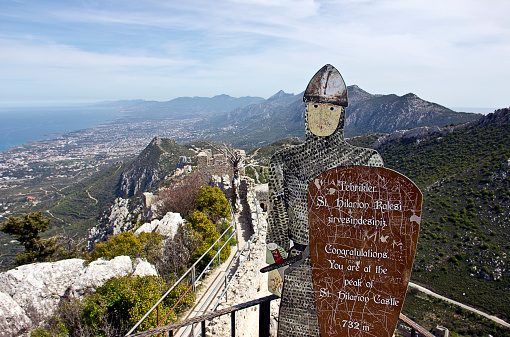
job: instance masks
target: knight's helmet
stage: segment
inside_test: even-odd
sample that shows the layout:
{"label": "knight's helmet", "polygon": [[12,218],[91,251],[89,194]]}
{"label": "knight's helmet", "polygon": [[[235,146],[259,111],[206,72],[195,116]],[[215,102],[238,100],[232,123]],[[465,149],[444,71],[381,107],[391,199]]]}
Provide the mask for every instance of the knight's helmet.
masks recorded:
{"label": "knight's helmet", "polygon": [[304,93],[303,100],[306,104],[308,102],[327,103],[338,105],[344,107],[348,106],[347,88],[341,75],[337,69],[328,63],[320,69],[313,77],[310,81]]}

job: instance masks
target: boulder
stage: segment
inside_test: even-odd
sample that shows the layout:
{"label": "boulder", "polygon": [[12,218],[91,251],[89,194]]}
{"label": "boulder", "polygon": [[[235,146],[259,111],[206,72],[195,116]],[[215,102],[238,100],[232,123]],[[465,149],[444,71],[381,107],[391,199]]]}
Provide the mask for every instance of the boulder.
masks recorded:
{"label": "boulder", "polygon": [[52,316],[60,301],[69,297],[78,297],[102,285],[110,278],[130,275],[137,276],[157,275],[155,268],[145,261],[138,258],[133,264],[128,256],[119,256],[109,261],[100,259],[87,265],[83,259],[73,259],[24,265],[0,274],[0,332],[10,331],[6,335],[15,336],[36,325],[40,322]]}
{"label": "boulder", "polygon": [[137,235],[144,232],[151,233],[158,233],[168,238],[173,239],[179,227],[183,223],[183,219],[179,213],[168,212],[161,220],[154,220],[149,223],[146,223],[140,226],[135,232],[136,236]]}
{"label": "boulder", "polygon": [[4,337],[15,336],[21,334],[25,334],[29,332],[32,323],[30,319],[25,313],[25,311],[20,307],[18,303],[13,300],[12,297],[5,293],[0,292],[0,337]]}

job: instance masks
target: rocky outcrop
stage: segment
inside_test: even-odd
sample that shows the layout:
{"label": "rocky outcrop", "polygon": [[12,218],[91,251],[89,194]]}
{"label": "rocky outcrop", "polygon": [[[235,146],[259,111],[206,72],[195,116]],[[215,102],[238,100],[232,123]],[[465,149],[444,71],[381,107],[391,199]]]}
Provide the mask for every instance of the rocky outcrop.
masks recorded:
{"label": "rocky outcrop", "polygon": [[130,163],[122,173],[119,179],[119,196],[126,198],[134,196],[140,196],[144,192],[155,190],[159,185],[163,179],[176,170],[180,165],[182,170],[191,163],[190,157],[194,156],[194,152],[187,148],[178,144],[175,140],[168,138],[163,138],[155,137],[133,162]]}
{"label": "rocky outcrop", "polygon": [[176,213],[169,212],[160,220],[156,219],[150,222],[144,224],[138,228],[135,232],[135,234],[139,234],[143,232],[152,233],[158,233],[168,238],[173,239],[178,230],[179,226],[183,224],[183,220],[180,214]]}
{"label": "rocky outcrop", "polygon": [[136,218],[133,214],[140,214],[141,207],[136,205],[132,206],[129,201],[129,200],[121,198],[117,198],[112,206],[103,215],[96,226],[92,228],[88,231],[88,251],[92,250],[97,243],[105,241],[111,236],[120,234],[120,233],[133,230],[136,222],[140,220],[138,215]]}
{"label": "rocky outcrop", "polygon": [[375,150],[376,149],[385,144],[392,141],[403,139],[420,139],[434,135],[438,134],[442,135],[450,133],[456,130],[459,130],[467,126],[464,124],[460,124],[462,125],[441,128],[436,126],[432,127],[420,127],[412,129],[406,130],[398,130],[388,135],[383,136],[377,139],[373,146]]}
{"label": "rocky outcrop", "polygon": [[[117,198],[114,203],[106,213],[102,216],[97,225],[89,230],[88,235],[88,251],[92,250],[97,243],[106,241],[108,237],[120,234],[129,231],[133,231],[137,234],[144,232],[156,232],[168,238],[173,238],[179,226],[183,221],[182,217],[177,213],[168,212],[161,220],[153,220],[159,206],[158,197],[150,193],[144,193],[142,205],[137,205],[130,203],[128,199]],[[145,218],[152,220],[143,224],[135,230],[137,223],[142,222]]]}
{"label": "rocky outcrop", "polygon": [[78,297],[99,287],[110,278],[130,275],[137,276],[157,275],[155,268],[145,261],[138,258],[133,264],[128,256],[119,256],[109,261],[100,259],[87,265],[83,259],[71,259],[54,262],[36,263],[19,267],[0,274],[0,336],[15,336],[22,335],[42,321],[50,317],[63,299],[71,297]]}
{"label": "rocky outcrop", "polygon": [[477,120],[470,123],[469,122],[470,125],[483,127],[488,125],[491,124],[499,125],[508,124],[510,123],[510,108],[502,108],[504,109],[499,109]]}
{"label": "rocky outcrop", "polygon": [[0,292],[0,337],[4,337],[13,336],[21,334],[28,333],[32,325],[32,322],[23,309],[18,303],[14,301],[12,297],[7,294]]}

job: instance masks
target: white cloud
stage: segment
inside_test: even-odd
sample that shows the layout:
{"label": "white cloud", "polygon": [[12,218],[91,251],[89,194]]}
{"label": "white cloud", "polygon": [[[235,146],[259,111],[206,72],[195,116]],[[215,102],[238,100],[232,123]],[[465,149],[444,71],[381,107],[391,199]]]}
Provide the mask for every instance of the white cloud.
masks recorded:
{"label": "white cloud", "polygon": [[[495,0],[489,2],[476,0],[353,0],[331,1],[293,0],[233,0],[215,1],[195,0],[183,2],[139,1],[117,1],[35,5],[18,12],[13,9],[3,14],[12,30],[4,30],[0,44],[0,84],[7,87],[10,80],[20,84],[16,90],[24,89],[29,96],[36,86],[29,83],[52,82],[59,88],[68,83],[79,83],[80,93],[89,95],[87,87],[95,94],[98,83],[111,98],[128,98],[127,94],[149,99],[168,99],[181,95],[213,95],[219,93],[268,96],[280,89],[297,93],[303,90],[310,77],[326,62],[337,66],[349,84],[357,84],[370,92],[403,94],[412,91],[424,98],[448,105],[465,106],[471,104],[500,106],[505,103],[507,86],[504,80],[510,73],[507,57],[510,47],[510,24],[506,17],[510,9],[510,2]],[[60,93],[48,86],[45,93],[56,96]],[[16,22],[9,20],[16,16],[20,32],[16,32]],[[5,96],[15,89],[9,89],[0,95]],[[483,86],[474,90],[473,85]]]}

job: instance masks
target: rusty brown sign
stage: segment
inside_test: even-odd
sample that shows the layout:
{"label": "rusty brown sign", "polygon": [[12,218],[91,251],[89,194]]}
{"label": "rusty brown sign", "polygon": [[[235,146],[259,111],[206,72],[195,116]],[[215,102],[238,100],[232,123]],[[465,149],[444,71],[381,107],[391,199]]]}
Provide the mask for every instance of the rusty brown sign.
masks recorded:
{"label": "rusty brown sign", "polygon": [[318,313],[321,336],[391,336],[395,328],[403,303],[413,264],[421,218],[422,194],[413,182],[397,172],[379,167],[355,166],[344,166],[325,171],[313,180],[308,187],[308,203],[310,246],[314,295]]}

